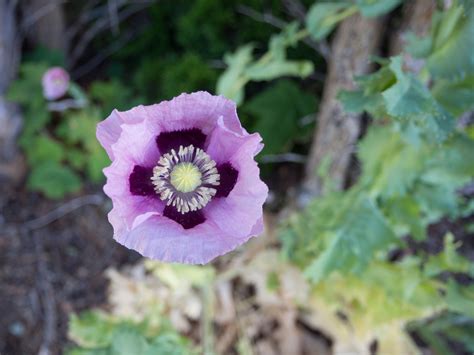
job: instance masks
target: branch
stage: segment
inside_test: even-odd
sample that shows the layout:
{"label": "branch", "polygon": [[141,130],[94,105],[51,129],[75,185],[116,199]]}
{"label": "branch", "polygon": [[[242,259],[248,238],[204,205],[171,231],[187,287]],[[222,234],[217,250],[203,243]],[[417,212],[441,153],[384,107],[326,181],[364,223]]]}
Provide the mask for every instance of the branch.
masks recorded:
{"label": "branch", "polygon": [[138,28],[137,30],[127,33],[116,41],[100,52],[91,59],[84,64],[80,66],[72,72],[72,76],[76,79],[81,77],[87,74],[101,64],[105,60],[114,53],[131,41],[140,32]]}
{"label": "branch", "polygon": [[51,2],[35,11],[34,13],[24,18],[21,24],[21,31],[24,32],[28,31],[28,29],[43,17],[45,16],[52,11],[57,7],[63,4],[68,2],[70,0],[57,0]]}
{"label": "branch", "polygon": [[38,355],[47,355],[51,354],[51,347],[56,340],[57,314],[54,288],[51,283],[51,279],[44,257],[43,245],[41,236],[37,235],[34,235],[34,241],[36,256],[38,264],[37,281],[37,287],[39,291],[41,301],[43,310],[43,316],[44,324],[42,328],[43,334],[43,339],[39,350]]}
{"label": "branch", "polygon": [[288,163],[286,162],[305,164],[308,158],[304,155],[293,153],[285,153],[283,154],[273,154],[265,155],[261,157],[261,162],[264,163]]}
{"label": "branch", "polygon": [[[107,29],[109,24],[109,20],[107,16],[97,18],[97,21],[89,27],[82,37],[78,41],[78,43],[72,51],[71,53],[69,66],[73,66],[79,60],[90,43],[98,34]],[[135,3],[119,12],[118,17],[118,21],[123,21],[140,11],[147,7],[152,3],[149,1],[139,2]]]}
{"label": "branch", "polygon": [[[270,13],[265,12],[263,14],[256,11],[252,8],[244,5],[238,5],[236,8],[237,12],[249,17],[256,21],[266,23],[271,25],[279,29],[282,29],[288,25],[288,23],[276,17]],[[316,42],[310,38],[306,37],[301,41],[311,48],[320,54],[327,62],[331,56],[330,49],[326,42],[324,40],[322,41]]]}
{"label": "branch", "polygon": [[89,205],[101,205],[104,201],[104,197],[101,195],[95,194],[97,195],[87,195],[76,198],[62,205],[48,213],[38,218],[26,222],[20,227],[29,230],[36,230],[44,227],[55,221],[76,210],[84,206]]}

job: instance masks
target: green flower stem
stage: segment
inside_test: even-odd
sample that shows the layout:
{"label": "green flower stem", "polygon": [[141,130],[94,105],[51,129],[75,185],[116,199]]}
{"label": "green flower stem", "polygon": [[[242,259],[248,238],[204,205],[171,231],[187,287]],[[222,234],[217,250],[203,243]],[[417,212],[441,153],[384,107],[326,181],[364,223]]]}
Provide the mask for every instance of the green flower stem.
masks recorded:
{"label": "green flower stem", "polygon": [[202,302],[203,306],[202,315],[202,333],[203,355],[214,355],[214,337],[212,320],[213,318],[213,282],[209,279],[205,284],[201,286]]}

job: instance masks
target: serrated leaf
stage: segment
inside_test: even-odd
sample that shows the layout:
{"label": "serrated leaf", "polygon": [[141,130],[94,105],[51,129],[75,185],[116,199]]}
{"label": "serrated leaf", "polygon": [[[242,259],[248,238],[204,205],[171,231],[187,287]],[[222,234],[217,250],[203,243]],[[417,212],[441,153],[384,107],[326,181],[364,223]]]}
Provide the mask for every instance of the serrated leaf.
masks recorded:
{"label": "serrated leaf", "polygon": [[378,71],[370,74],[356,77],[355,80],[360,90],[352,91],[342,91],[338,94],[338,98],[344,106],[345,109],[350,112],[360,113],[364,111],[368,112],[375,118],[381,118],[386,116],[386,111],[385,102],[381,93],[385,90],[393,85],[396,81],[395,75],[385,63]]}
{"label": "serrated leaf", "polygon": [[310,9],[306,18],[306,25],[309,32],[312,37],[317,40],[320,40],[327,36],[335,27],[339,22],[353,14],[357,11],[357,7],[352,4],[348,1],[342,1],[340,2],[316,2]]}
{"label": "serrated leaf", "polygon": [[364,169],[362,179],[363,183],[368,185],[372,194],[379,196],[390,197],[401,196],[407,192],[413,185],[425,167],[426,160],[431,153],[428,147],[424,146],[415,146],[404,141],[398,132],[389,128],[372,128],[359,146],[359,155]]}
{"label": "serrated leaf", "polygon": [[359,272],[364,269],[374,256],[377,251],[385,248],[396,241],[396,236],[383,215],[374,202],[365,196],[355,195],[355,199],[350,199],[346,201],[347,206],[341,206],[342,211],[337,221],[335,229],[330,235],[330,239],[327,246],[324,250],[310,265],[304,272],[313,282],[317,282],[321,280],[332,272],[337,270],[344,272]]}
{"label": "serrated leaf", "polygon": [[28,179],[28,186],[30,189],[44,193],[46,197],[54,199],[61,198],[69,193],[77,192],[82,186],[80,178],[70,169],[67,167],[51,161],[47,161],[37,165],[32,171]]}
{"label": "serrated leaf", "polygon": [[[292,142],[299,134],[300,128],[298,122],[301,118],[315,111],[316,109],[316,102],[313,96],[301,90],[296,84],[289,80],[280,80],[274,85],[257,95],[244,106],[244,110],[248,112],[257,119],[253,129],[261,134],[265,142],[263,154],[274,154],[288,151]],[[291,102],[290,106],[287,102]]]}
{"label": "serrated leaf", "polygon": [[405,122],[409,121],[413,121],[425,131],[427,135],[437,141],[442,141],[451,133],[454,127],[454,119],[437,102],[433,97],[427,88],[410,74],[403,71],[401,57],[393,57],[389,66],[397,78],[397,82],[389,88],[382,92],[388,114],[397,119]]}

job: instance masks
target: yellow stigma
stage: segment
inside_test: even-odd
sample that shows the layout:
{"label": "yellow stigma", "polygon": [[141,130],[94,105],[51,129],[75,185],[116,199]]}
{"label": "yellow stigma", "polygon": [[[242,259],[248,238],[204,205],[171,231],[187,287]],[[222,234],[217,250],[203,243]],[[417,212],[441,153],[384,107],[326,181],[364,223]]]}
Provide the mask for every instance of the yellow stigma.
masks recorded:
{"label": "yellow stigma", "polygon": [[179,191],[185,193],[193,191],[201,184],[201,180],[202,174],[196,166],[191,163],[187,162],[183,162],[175,166],[171,172],[170,177],[170,181],[173,186]]}

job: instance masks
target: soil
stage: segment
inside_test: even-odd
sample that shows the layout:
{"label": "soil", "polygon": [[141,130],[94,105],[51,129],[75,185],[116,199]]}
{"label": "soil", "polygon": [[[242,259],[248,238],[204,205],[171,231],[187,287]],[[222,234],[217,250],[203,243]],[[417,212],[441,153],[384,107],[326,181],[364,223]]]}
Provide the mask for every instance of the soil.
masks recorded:
{"label": "soil", "polygon": [[112,241],[112,230],[106,218],[106,212],[109,207],[107,201],[100,191],[92,191],[95,201],[103,201],[97,205],[84,205],[54,221],[41,220],[30,223],[26,222],[55,211],[57,215],[68,206],[63,202],[54,202],[45,199],[36,194],[19,191],[9,196],[2,195],[0,222],[0,355],[36,354],[62,354],[68,344],[67,337],[68,314],[93,307],[105,306],[107,282],[102,271],[109,267],[116,267],[138,260],[139,255]]}

